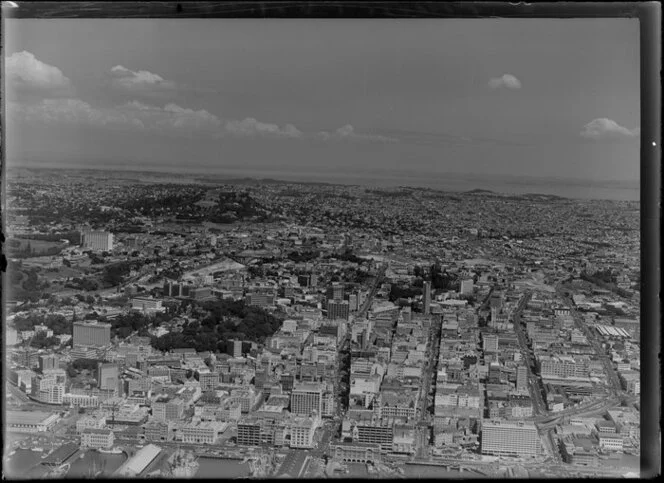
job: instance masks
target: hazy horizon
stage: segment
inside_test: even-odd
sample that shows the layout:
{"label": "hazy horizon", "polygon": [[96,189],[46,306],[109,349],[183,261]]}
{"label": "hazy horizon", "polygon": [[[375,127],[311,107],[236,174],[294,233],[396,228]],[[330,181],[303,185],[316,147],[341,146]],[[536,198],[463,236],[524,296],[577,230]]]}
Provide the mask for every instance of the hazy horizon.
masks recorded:
{"label": "hazy horizon", "polygon": [[639,184],[639,27],[637,19],[585,19],[247,20],[199,19],[6,19],[7,166],[36,163],[130,166],[210,172],[241,171],[267,177],[308,176],[319,182],[321,177],[381,179],[394,172],[426,183],[451,174],[475,178],[521,177],[527,180],[549,179],[574,180],[583,186]]}

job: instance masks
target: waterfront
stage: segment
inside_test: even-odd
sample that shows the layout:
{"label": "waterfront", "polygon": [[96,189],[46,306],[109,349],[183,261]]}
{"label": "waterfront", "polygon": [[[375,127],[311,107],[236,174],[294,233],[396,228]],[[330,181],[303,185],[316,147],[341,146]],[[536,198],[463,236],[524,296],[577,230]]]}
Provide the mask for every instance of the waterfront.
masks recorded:
{"label": "waterfront", "polygon": [[3,477],[18,479],[29,479],[38,478],[46,474],[48,470],[40,464],[42,460],[42,453],[26,449],[17,449],[14,455],[10,456],[6,456],[3,466]]}
{"label": "waterfront", "polygon": [[[105,477],[109,476],[118,468],[122,465],[127,458],[126,454],[103,454],[96,451],[86,451],[88,452],[75,454],[68,462],[72,465],[67,474],[67,478],[88,478],[96,475],[101,472],[100,476]],[[82,453],[84,458],[79,458]]]}
{"label": "waterfront", "polygon": [[404,476],[407,478],[440,478],[444,479],[467,478],[487,478],[487,476],[471,470],[466,469],[462,472],[458,470],[448,469],[440,466],[414,465],[407,464],[404,468]]}
{"label": "waterfront", "polygon": [[236,460],[213,458],[202,457],[198,459],[199,467],[196,474],[196,478],[237,478],[250,476],[249,464]]}

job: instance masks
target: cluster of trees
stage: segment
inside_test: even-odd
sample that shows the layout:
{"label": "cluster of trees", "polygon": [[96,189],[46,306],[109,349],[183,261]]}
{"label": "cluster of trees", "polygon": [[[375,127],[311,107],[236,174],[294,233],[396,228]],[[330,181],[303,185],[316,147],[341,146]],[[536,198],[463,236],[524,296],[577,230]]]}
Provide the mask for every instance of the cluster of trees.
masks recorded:
{"label": "cluster of trees", "polygon": [[590,274],[584,270],[581,272],[580,277],[581,279],[595,284],[601,286],[608,285],[616,283],[617,279],[616,275],[611,271],[613,270],[606,268],[608,269],[595,271],[594,273]]}
{"label": "cluster of trees", "polygon": [[430,266],[428,270],[419,266],[414,266],[414,274],[416,277],[431,281],[432,287],[433,289],[446,290],[444,291],[458,289],[459,285],[458,276],[452,273],[449,273],[437,262]]}
{"label": "cluster of trees", "polygon": [[200,303],[200,309],[208,313],[200,322],[184,323],[182,333],[170,333],[152,340],[153,347],[162,351],[178,348],[194,347],[197,351],[216,351],[225,352],[227,348],[227,340],[238,339],[245,341],[261,342],[278,330],[283,319],[257,307],[246,306],[244,301],[219,300]]}
{"label": "cluster of trees", "polygon": [[68,240],[70,244],[78,244],[80,240],[80,232],[76,231],[71,231],[67,232],[58,233],[42,234],[31,234],[23,236],[26,239],[37,240],[55,242],[59,242],[62,240]]}
{"label": "cluster of trees", "polygon": [[289,253],[287,257],[288,259],[293,261],[297,263],[306,262],[310,261],[315,260],[319,257],[319,253],[311,251],[294,251]]}
{"label": "cluster of trees", "polygon": [[217,205],[208,218],[211,222],[220,223],[232,223],[239,220],[248,219],[253,219],[257,221],[270,221],[271,217],[263,207],[246,192],[237,193],[233,192],[224,192],[219,195],[218,207]]}
{"label": "cluster of trees", "polygon": [[147,315],[137,311],[131,311],[120,315],[111,321],[111,337],[116,336],[123,339],[135,332],[141,336],[149,336],[148,329],[151,327],[156,327],[160,324],[168,321],[172,319],[172,314],[158,313],[151,315]]}
{"label": "cluster of trees", "polygon": [[30,346],[35,348],[42,349],[54,347],[60,345],[60,341],[56,336],[47,337],[46,332],[40,332],[35,334],[30,343]]}
{"label": "cluster of trees", "polygon": [[68,364],[66,370],[68,377],[73,378],[77,376],[81,371],[86,370],[93,372],[96,370],[97,366],[100,361],[94,359],[80,358],[74,360]]}
{"label": "cluster of trees", "polygon": [[60,244],[55,246],[35,248],[29,240],[27,243],[22,243],[22,241],[17,239],[11,239],[8,243],[11,252],[11,256],[17,258],[26,258],[40,256],[51,256],[59,254],[64,247],[64,244]]}
{"label": "cluster of trees", "polygon": [[413,297],[419,296],[423,294],[422,288],[413,286],[407,286],[392,284],[390,288],[389,299],[392,303],[400,299],[407,299]]}
{"label": "cluster of trees", "polygon": [[43,325],[54,331],[54,335],[71,334],[72,330],[72,326],[70,321],[60,314],[49,314],[45,315],[37,314],[30,314],[26,316],[16,316],[13,321],[13,325],[17,331],[33,330],[36,325]]}
{"label": "cluster of trees", "polygon": [[93,291],[99,289],[99,283],[95,279],[87,277],[81,278],[75,277],[63,285],[67,288],[72,288],[78,290]]}
{"label": "cluster of trees", "polygon": [[103,282],[112,286],[119,285],[123,281],[124,277],[128,276],[132,269],[138,268],[141,264],[136,261],[124,261],[109,265],[104,268],[102,278]]}
{"label": "cluster of trees", "polygon": [[328,256],[324,258],[334,258],[338,260],[352,262],[352,263],[361,264],[366,261],[366,260],[355,255],[350,249],[346,249],[343,253],[339,254],[328,255]]}
{"label": "cluster of trees", "polygon": [[42,294],[43,290],[47,289],[50,285],[49,281],[44,280],[40,282],[38,274],[38,269],[34,268],[25,271],[21,269],[21,264],[11,264],[8,270],[10,274],[10,287],[11,297],[17,300],[24,300],[37,302]]}
{"label": "cluster of trees", "polygon": [[169,192],[155,196],[153,187],[144,191],[141,195],[124,200],[120,205],[124,209],[146,216],[152,217],[166,212],[182,216],[183,215],[191,216],[197,212],[199,207],[194,204],[202,199],[204,191],[198,188],[192,190],[182,189],[177,192]]}

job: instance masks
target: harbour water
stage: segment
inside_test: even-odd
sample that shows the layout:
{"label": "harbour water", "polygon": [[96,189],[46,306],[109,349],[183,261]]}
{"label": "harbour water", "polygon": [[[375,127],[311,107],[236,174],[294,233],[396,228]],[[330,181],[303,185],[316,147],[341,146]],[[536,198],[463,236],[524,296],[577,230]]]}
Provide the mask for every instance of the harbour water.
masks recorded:
{"label": "harbour water", "polygon": [[407,478],[434,478],[439,479],[474,478],[485,478],[487,477],[475,471],[467,470],[461,471],[433,465],[432,466],[422,465],[404,465],[404,476]]}
{"label": "harbour water", "polygon": [[248,463],[242,463],[242,461],[234,460],[202,457],[198,459],[199,467],[195,477],[198,478],[239,478],[249,476],[250,471]]}
{"label": "harbour water", "polygon": [[41,477],[47,473],[48,469],[41,465],[42,457],[42,453],[33,451],[29,449],[17,449],[14,455],[6,457],[3,463],[3,470],[4,476],[14,479],[32,479]]}
{"label": "harbour water", "polygon": [[68,461],[72,464],[67,474],[67,478],[89,478],[95,476],[100,472],[99,477],[108,477],[117,469],[122,465],[127,458],[126,454],[103,454],[96,451],[87,451],[82,458],[78,457],[80,453],[75,455]]}

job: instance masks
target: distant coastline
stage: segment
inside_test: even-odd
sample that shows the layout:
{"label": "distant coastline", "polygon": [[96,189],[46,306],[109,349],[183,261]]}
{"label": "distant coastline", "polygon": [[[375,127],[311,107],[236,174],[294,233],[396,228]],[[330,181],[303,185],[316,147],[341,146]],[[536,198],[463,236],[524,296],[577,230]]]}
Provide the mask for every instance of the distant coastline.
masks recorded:
{"label": "distant coastline", "polygon": [[39,170],[74,171],[80,174],[86,173],[92,176],[100,172],[112,173],[113,179],[134,179],[145,182],[172,182],[185,184],[262,183],[289,183],[332,186],[336,185],[365,186],[375,188],[396,188],[403,187],[432,189],[436,191],[491,195],[516,195],[529,197],[540,196],[588,200],[640,201],[640,189],[638,181],[596,181],[580,179],[566,179],[465,174],[459,173],[411,173],[383,171],[379,173],[353,173],[307,172],[292,169],[274,170],[263,170],[222,167],[216,168],[192,167],[192,168],[139,165],[96,166],[68,163],[27,162],[21,165],[7,166],[9,178],[17,170]]}

